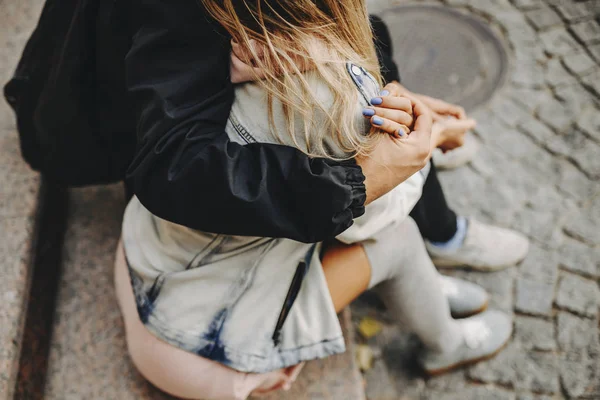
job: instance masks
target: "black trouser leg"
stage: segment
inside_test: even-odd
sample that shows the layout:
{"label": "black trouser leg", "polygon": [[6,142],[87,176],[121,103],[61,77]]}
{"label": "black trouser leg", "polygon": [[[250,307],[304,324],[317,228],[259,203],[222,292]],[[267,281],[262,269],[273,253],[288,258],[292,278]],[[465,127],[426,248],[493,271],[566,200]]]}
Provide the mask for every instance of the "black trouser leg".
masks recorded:
{"label": "black trouser leg", "polygon": [[432,162],[430,171],[424,185],[422,195],[410,214],[417,224],[424,239],[435,242],[445,242],[451,239],[455,234],[457,230],[457,216],[449,207],[447,203],[440,183],[437,176],[436,169]]}
{"label": "black trouser leg", "polygon": [[[432,163],[430,172],[423,189],[423,193],[421,197],[410,214],[417,224],[423,237],[429,241],[438,242],[445,242],[451,239],[457,231],[457,219],[456,215],[449,207],[444,196],[443,190],[438,180],[435,167]],[[386,81],[400,80],[397,67],[393,59],[392,48],[392,39],[384,22],[379,17],[371,16],[371,23],[376,40],[376,44],[382,74]]]}

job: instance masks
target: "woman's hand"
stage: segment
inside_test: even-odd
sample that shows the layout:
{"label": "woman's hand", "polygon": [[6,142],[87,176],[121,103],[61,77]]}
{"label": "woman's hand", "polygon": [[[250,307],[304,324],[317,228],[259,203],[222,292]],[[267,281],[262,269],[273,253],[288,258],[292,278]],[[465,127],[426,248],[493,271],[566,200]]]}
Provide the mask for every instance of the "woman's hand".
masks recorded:
{"label": "woman's hand", "polygon": [[407,179],[425,166],[431,157],[432,147],[432,117],[428,108],[422,102],[415,100],[413,106],[414,126],[411,133],[400,138],[390,135],[380,133],[381,139],[371,153],[367,156],[357,156],[356,161],[361,167],[366,178],[365,182],[367,198],[365,205],[380,197]]}
{"label": "woman's hand", "polygon": [[476,127],[476,121],[473,119],[463,119],[461,120],[450,117],[443,120],[439,120],[433,123],[433,136],[438,138],[437,139],[436,147],[438,147],[444,152],[449,151],[462,146],[464,144],[466,133]]}
{"label": "woman's hand", "polygon": [[402,96],[391,96],[382,91],[382,96],[371,99],[373,106],[363,109],[363,115],[369,119],[374,128],[379,129],[393,136],[398,138],[408,134],[412,130],[414,121],[413,114],[413,103],[409,98]]}

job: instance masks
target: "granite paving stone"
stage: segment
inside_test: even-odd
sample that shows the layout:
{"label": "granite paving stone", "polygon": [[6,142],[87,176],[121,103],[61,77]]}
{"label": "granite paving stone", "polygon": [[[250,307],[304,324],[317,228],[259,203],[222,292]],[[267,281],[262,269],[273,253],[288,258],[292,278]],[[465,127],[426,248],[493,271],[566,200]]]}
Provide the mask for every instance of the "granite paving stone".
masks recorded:
{"label": "granite paving stone", "polygon": [[583,83],[586,88],[597,96],[600,96],[600,69],[594,69],[592,73],[588,74],[581,79]]}
{"label": "granite paving stone", "polygon": [[527,316],[517,315],[515,318],[515,323],[514,338],[521,344],[524,349],[530,350],[551,351],[556,349],[555,329],[553,321]]}
{"label": "granite paving stone", "polygon": [[562,21],[558,14],[554,10],[549,7],[540,7],[526,12],[525,14],[527,18],[533,25],[537,30],[541,30],[546,29],[553,26],[562,25]]}
{"label": "granite paving stone", "polygon": [[588,108],[596,108],[600,107],[600,100],[590,92],[586,90],[584,86],[581,84],[565,85],[559,86],[554,88],[555,97],[561,102],[568,111],[574,113],[577,117],[575,122],[577,122],[581,117],[582,112]]}
{"label": "granite paving stone", "polygon": [[572,272],[585,275],[596,279],[600,278],[600,248],[594,248],[574,239],[568,237],[563,240],[563,244],[559,251],[560,259],[560,263],[562,267]]}
{"label": "granite paving stone", "polygon": [[598,68],[597,64],[586,52],[582,52],[563,58],[563,62],[568,70],[575,74],[580,76],[585,75],[594,69]]}
{"label": "granite paving stone", "polygon": [[[550,90],[541,90],[523,87],[519,87],[513,88],[507,94],[517,103],[524,107],[528,110],[530,114],[534,114],[537,109],[538,105],[546,99],[551,98],[553,95]],[[529,117],[526,122],[532,119]]]}
{"label": "granite paving stone", "polygon": [[519,127],[521,131],[525,132],[529,136],[535,140],[539,145],[544,146],[548,142],[555,140],[556,136],[556,133],[546,125],[538,120],[539,119],[530,118],[525,121],[521,123]]}
{"label": "granite paving stone", "polygon": [[507,385],[517,390],[526,390],[550,394],[559,392],[560,388],[558,376],[558,362],[556,354],[549,352],[525,352],[518,343],[513,342],[493,359],[480,363],[469,369],[468,374],[470,378],[486,383],[494,383],[502,385]]}
{"label": "granite paving stone", "polygon": [[586,352],[568,352],[561,354],[560,365],[560,379],[563,387],[570,398],[576,398],[597,399],[598,392],[595,386],[600,379],[600,375],[597,361],[600,356],[600,350],[592,355]]}
{"label": "granite paving stone", "polygon": [[509,391],[500,389],[493,387],[477,386],[475,387],[470,387],[459,392],[438,392],[432,391],[421,398],[424,400],[479,400],[483,399],[488,400],[515,400],[515,394]]}
{"label": "granite paving stone", "polygon": [[[554,88],[566,85],[573,85],[577,83],[577,78],[572,75],[564,66],[559,59],[552,59],[546,64],[545,81],[550,87]],[[568,56],[570,57],[565,57],[566,60],[572,56]]]}
{"label": "granite paving stone", "polygon": [[589,104],[579,116],[576,121],[577,126],[584,132],[593,139],[600,144],[600,109],[590,105]]}
{"label": "granite paving stone", "polygon": [[564,18],[570,23],[593,18],[594,14],[592,11],[594,7],[597,7],[597,0],[590,0],[588,1],[565,1],[557,3],[556,8],[559,13]]}
{"label": "granite paving stone", "polygon": [[571,25],[571,29],[579,40],[587,44],[590,43],[595,43],[600,41],[600,25],[594,19],[589,21],[582,22],[575,24]]}
{"label": "granite paving stone", "polygon": [[588,50],[592,55],[595,60],[600,63],[600,44],[595,44],[597,45],[592,45],[587,47]]}
{"label": "granite paving stone", "polygon": [[566,223],[564,228],[567,233],[581,241],[593,245],[600,245],[600,231],[598,227],[600,223],[600,215],[588,212],[588,209],[580,209],[571,216],[570,216]]}
{"label": "granite paving stone", "polygon": [[547,53],[554,56],[563,56],[572,54],[581,51],[582,49],[578,42],[574,39],[566,29],[561,27],[553,29],[540,33],[539,37]]}
{"label": "granite paving stone", "polygon": [[538,111],[538,115],[540,119],[551,127],[557,134],[566,134],[574,120],[574,115],[566,110],[562,104],[557,100],[552,100],[541,104]]}
{"label": "granite paving stone", "polygon": [[586,350],[593,351],[598,348],[600,341],[597,332],[598,318],[585,318],[574,315],[568,312],[561,311],[557,315],[556,319],[557,341],[562,351],[569,352],[580,352]]}
{"label": "granite paving stone", "polygon": [[[569,162],[563,159],[557,161],[557,165],[555,169],[551,171],[556,176],[557,189],[576,201],[580,203],[586,202],[596,197],[600,192],[600,185],[590,179],[579,169]],[[573,232],[576,236],[579,230],[574,228]]]}
{"label": "granite paving stone", "polygon": [[600,371],[597,367],[600,354],[600,341],[597,333],[598,319],[581,318],[566,312],[560,312],[557,316],[557,339],[562,350],[560,368],[561,381],[567,393],[574,398],[593,393],[595,389],[593,383],[600,379]]}
{"label": "granite paving stone", "polygon": [[556,304],[560,307],[573,312],[590,317],[594,317],[598,312],[598,308],[600,304],[600,291],[597,282],[571,274],[563,273],[560,280],[556,300]]}
{"label": "granite paving stone", "polygon": [[518,8],[524,10],[528,10],[542,7],[546,4],[541,0],[513,0],[513,4]]}
{"label": "granite paving stone", "polygon": [[519,278],[516,283],[516,297],[515,310],[528,314],[547,316],[552,316],[552,305],[554,297],[555,286],[552,284],[529,280],[524,278]]}
{"label": "granite paving stone", "polygon": [[536,245],[532,245],[527,256],[520,266],[519,271],[519,275],[524,278],[534,281],[544,282],[550,285],[554,285],[558,278],[558,274],[559,256],[557,252],[544,249]]}
{"label": "granite paving stone", "polygon": [[517,394],[516,400],[553,400],[557,398],[553,396],[544,395],[541,395],[529,393],[523,394],[525,393],[519,393],[521,394]]}

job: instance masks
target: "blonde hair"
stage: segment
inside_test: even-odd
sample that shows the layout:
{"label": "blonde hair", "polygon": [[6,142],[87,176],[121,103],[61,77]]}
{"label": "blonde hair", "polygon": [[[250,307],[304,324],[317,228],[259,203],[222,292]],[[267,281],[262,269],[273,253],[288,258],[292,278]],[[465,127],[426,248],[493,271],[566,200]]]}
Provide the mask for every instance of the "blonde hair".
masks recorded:
{"label": "blonde hair", "polygon": [[[304,151],[296,136],[295,115],[299,115],[302,122],[307,155],[314,156],[336,158],[325,143],[329,135],[343,152],[352,156],[369,152],[377,135],[364,135],[364,125],[357,126],[357,108],[359,93],[346,68],[347,61],[363,66],[381,84],[381,79],[372,32],[364,0],[201,0],[206,9],[230,34],[233,40],[243,46],[249,58],[244,61],[262,70],[265,77],[259,80],[268,93],[269,115],[270,124],[277,137],[281,137],[275,129],[273,121],[273,98],[278,99],[282,103],[288,132],[296,146]],[[312,69],[332,93],[333,103],[324,104],[312,90],[302,71]],[[314,118],[316,112],[322,112],[326,117],[325,126],[313,126],[319,118]],[[256,42],[263,51],[259,55],[251,40]]]}

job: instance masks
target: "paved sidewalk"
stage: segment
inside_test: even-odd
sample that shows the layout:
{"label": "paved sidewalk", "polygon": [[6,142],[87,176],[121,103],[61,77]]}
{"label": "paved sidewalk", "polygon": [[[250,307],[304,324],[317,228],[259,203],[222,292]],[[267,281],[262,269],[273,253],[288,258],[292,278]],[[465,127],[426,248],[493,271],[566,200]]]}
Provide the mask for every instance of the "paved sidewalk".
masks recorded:
{"label": "paved sidewalk", "polygon": [[[510,48],[511,60],[508,82],[488,106],[475,112],[479,124],[476,133],[483,145],[475,161],[469,166],[442,174],[441,179],[453,208],[460,213],[524,232],[532,239],[531,253],[520,266],[492,274],[457,272],[456,275],[480,283],[492,293],[492,306],[515,314],[515,334],[510,344],[496,359],[435,379],[424,379],[415,368],[414,356],[417,345],[415,339],[399,331],[368,296],[355,303],[353,314],[356,321],[365,315],[374,316],[385,322],[383,332],[368,341],[376,356],[373,368],[365,372],[369,400],[398,399],[466,400],[473,399],[523,400],[572,399],[600,399],[599,285],[600,273],[600,0],[445,0],[446,6],[481,17],[503,35]],[[404,2],[371,0],[372,11]]]}

